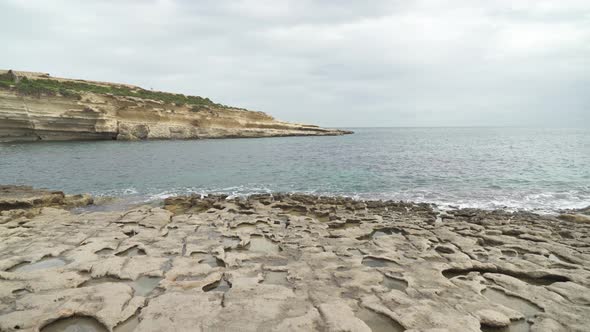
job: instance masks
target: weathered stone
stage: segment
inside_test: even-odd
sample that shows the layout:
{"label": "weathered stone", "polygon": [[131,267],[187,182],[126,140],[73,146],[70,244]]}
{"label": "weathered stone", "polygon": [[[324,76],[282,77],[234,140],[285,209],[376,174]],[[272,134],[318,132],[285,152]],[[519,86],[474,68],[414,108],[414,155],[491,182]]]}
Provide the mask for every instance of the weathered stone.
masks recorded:
{"label": "weathered stone", "polygon": [[487,309],[476,311],[476,315],[479,317],[481,325],[489,327],[504,327],[510,325],[510,319],[505,315],[499,312],[493,310]]}
{"label": "weathered stone", "polygon": [[433,207],[429,205],[382,201],[357,202],[347,198],[278,194],[241,198],[188,196],[166,199],[164,207],[141,206],[122,211],[98,212],[74,212],[52,207],[3,211],[0,231],[0,331],[36,331],[57,319],[69,317],[89,317],[109,331],[133,315],[138,322],[137,331],[214,331],[221,330],[262,331],[368,331],[372,328],[396,331],[480,331],[481,326],[495,328],[530,322],[532,331],[584,331],[590,322],[590,250],[589,229],[582,224],[532,214],[474,210],[448,211],[456,218],[432,223]]}

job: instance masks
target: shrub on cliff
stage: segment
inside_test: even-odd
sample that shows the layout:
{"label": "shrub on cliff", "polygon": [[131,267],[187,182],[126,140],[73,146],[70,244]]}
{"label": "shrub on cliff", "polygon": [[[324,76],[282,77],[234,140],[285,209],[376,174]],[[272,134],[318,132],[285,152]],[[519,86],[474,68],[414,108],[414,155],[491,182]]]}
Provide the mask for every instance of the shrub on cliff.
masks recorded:
{"label": "shrub on cliff", "polygon": [[74,81],[63,81],[51,79],[29,79],[24,77],[15,82],[14,77],[5,73],[0,76],[0,84],[4,87],[9,88],[11,84],[14,84],[18,93],[22,95],[39,96],[44,95],[54,95],[59,94],[65,97],[75,97],[80,98],[80,93],[85,92],[89,92],[99,94],[111,94],[117,96],[123,96],[154,100],[180,105],[186,104],[197,108],[207,106],[223,108],[227,108],[227,106],[215,103],[208,98],[204,98],[199,96],[187,96],[182,94],[178,94],[148,90],[120,85],[103,85]]}
{"label": "shrub on cliff", "polygon": [[1,74],[0,75],[0,82],[7,83],[14,83],[16,78],[16,77],[12,70],[10,70],[5,73]]}

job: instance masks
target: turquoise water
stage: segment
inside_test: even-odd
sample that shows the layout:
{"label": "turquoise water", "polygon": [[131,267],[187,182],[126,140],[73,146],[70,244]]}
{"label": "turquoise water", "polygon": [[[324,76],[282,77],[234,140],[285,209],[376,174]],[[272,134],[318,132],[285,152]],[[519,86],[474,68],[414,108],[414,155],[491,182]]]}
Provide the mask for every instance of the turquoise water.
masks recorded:
{"label": "turquoise water", "polygon": [[419,201],[466,207],[523,209],[549,212],[563,208],[590,206],[590,129],[452,128],[355,128],[355,134],[337,137],[288,137],[284,138],[122,142],[105,141],[85,142],[53,142],[13,144],[0,144],[0,184],[23,184],[60,190],[70,193],[88,192],[97,195],[125,196],[140,200],[149,200],[177,194],[221,192],[235,194],[266,192],[299,192],[372,198]]}

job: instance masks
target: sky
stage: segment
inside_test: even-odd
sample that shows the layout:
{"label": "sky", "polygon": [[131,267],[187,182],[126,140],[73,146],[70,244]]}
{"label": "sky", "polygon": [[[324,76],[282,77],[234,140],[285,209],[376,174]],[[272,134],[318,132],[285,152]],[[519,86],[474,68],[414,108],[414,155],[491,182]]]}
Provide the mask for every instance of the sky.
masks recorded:
{"label": "sky", "polygon": [[205,1],[173,0],[0,0],[0,39],[3,45],[0,55],[0,68],[46,72],[56,76],[127,83],[158,90],[204,96],[220,103],[266,112],[281,120],[316,124],[329,127],[454,126],[590,127],[590,0],[409,0],[399,1],[227,0]]}

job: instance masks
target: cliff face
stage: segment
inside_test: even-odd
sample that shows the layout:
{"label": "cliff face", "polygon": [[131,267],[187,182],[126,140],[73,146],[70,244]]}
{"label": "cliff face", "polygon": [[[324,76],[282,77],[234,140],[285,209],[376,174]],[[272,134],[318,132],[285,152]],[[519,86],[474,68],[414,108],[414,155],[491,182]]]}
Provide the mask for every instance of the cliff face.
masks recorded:
{"label": "cliff face", "polygon": [[[320,128],[316,126],[283,122],[261,112],[256,112],[215,104],[209,100],[164,93],[155,93],[136,87],[109,83],[51,78],[46,74],[23,72],[14,72],[0,71],[0,76],[12,75],[13,82],[0,84],[0,142],[51,140],[86,140],[109,139],[126,140],[149,139],[189,139],[210,138],[327,135],[339,135],[351,133],[347,131]],[[169,100],[161,100],[145,98],[146,94],[161,97]],[[170,102],[176,98],[186,102]],[[112,89],[114,93],[100,93]],[[42,84],[42,90],[37,87]]]}

